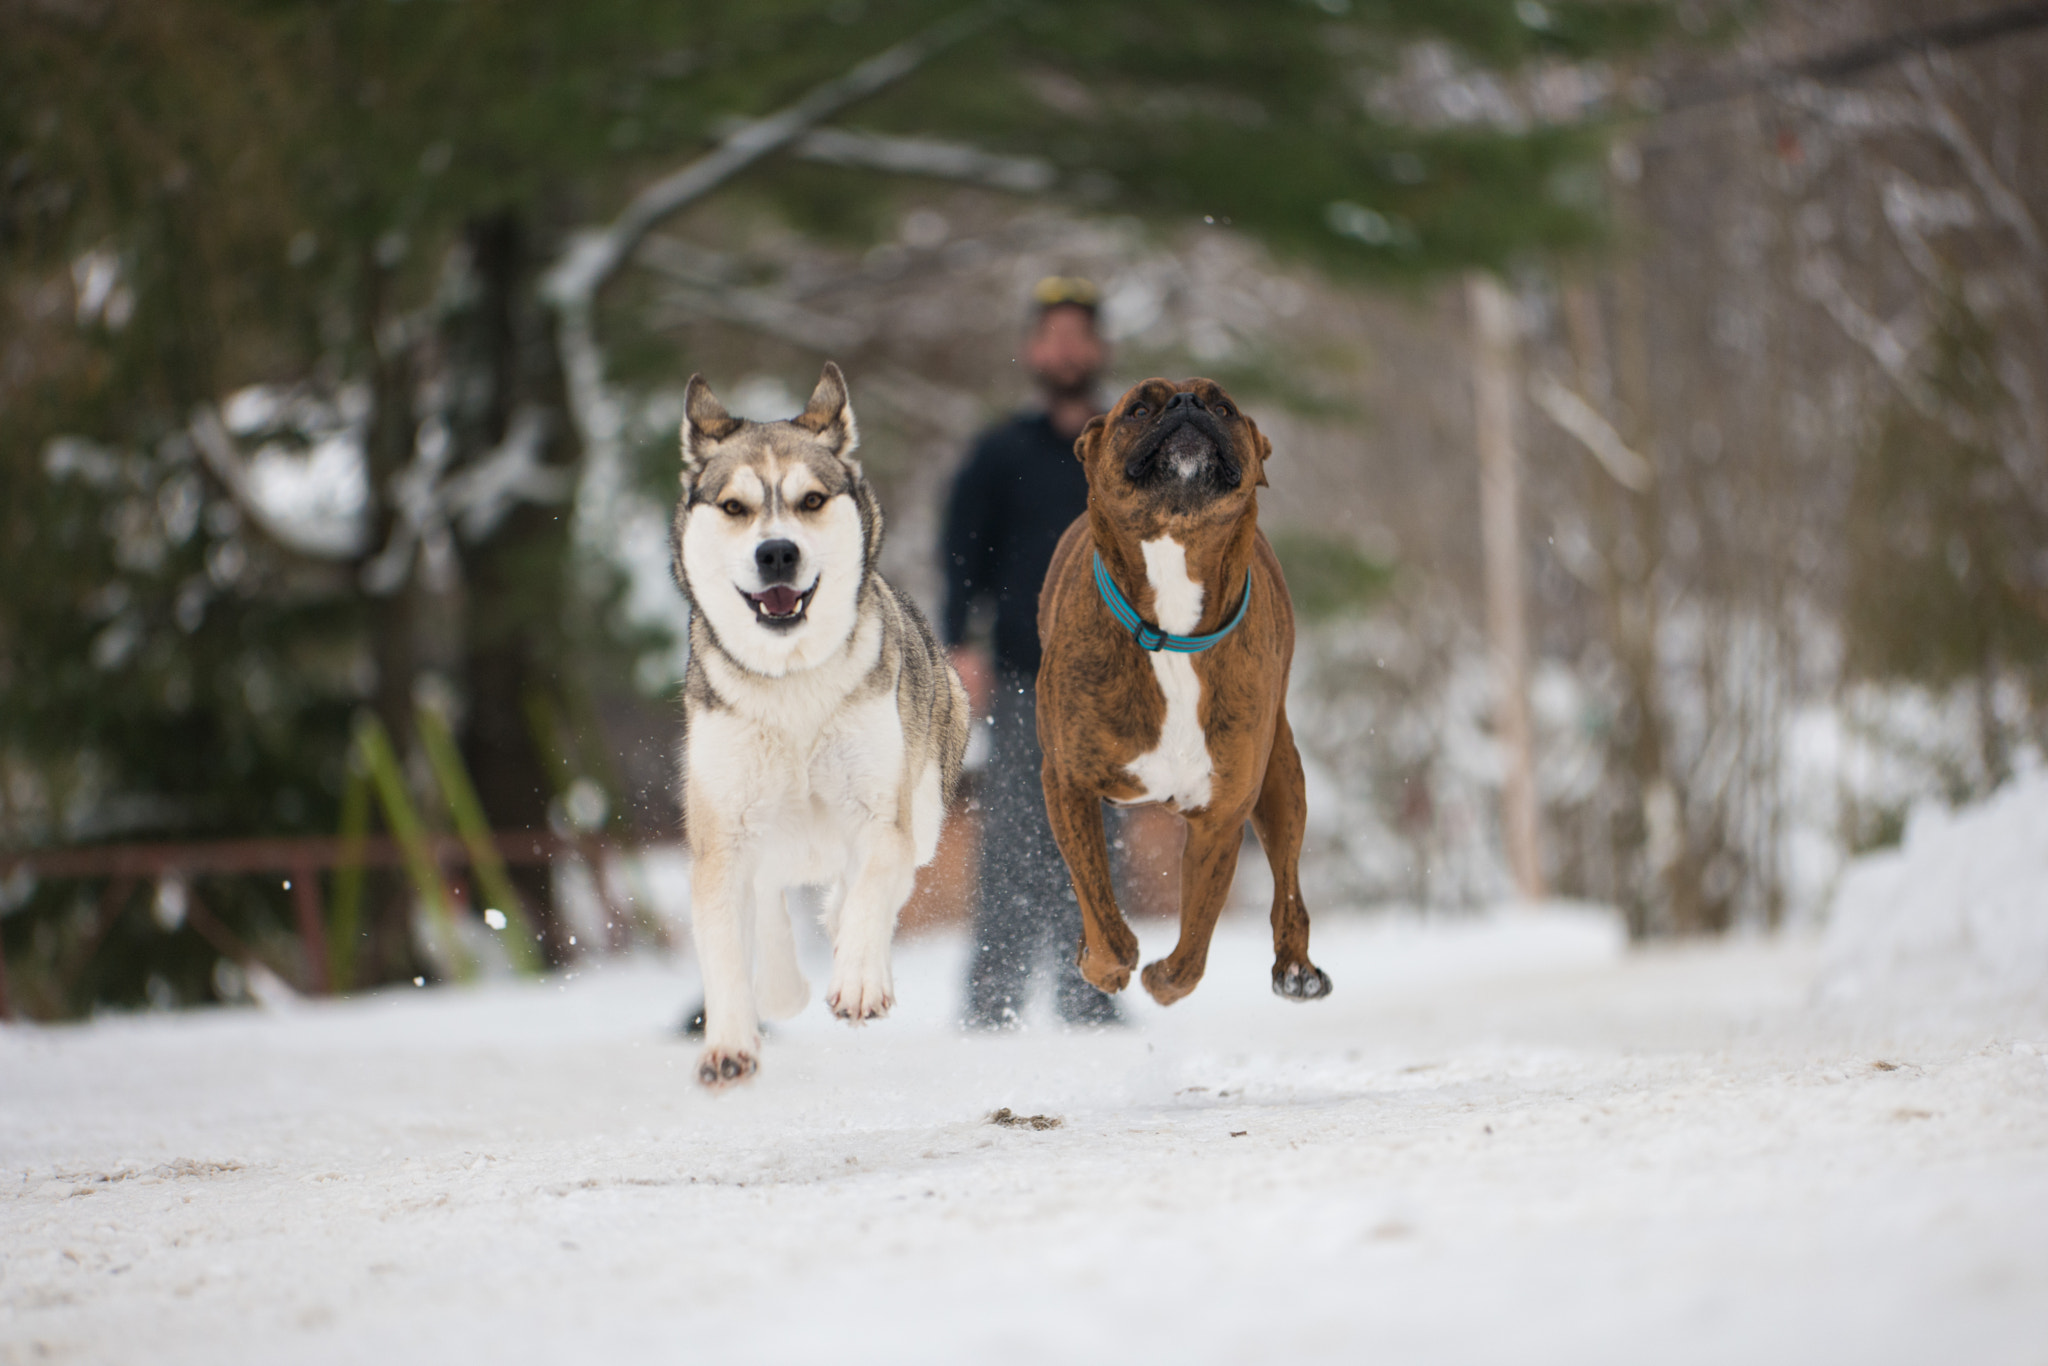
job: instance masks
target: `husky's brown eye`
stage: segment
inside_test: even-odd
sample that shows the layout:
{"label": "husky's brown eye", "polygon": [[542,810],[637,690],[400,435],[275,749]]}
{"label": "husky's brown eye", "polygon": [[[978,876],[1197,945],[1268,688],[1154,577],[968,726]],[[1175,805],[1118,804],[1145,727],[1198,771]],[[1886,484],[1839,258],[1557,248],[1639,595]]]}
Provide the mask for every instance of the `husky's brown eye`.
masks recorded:
{"label": "husky's brown eye", "polygon": [[719,505],[721,510],[731,516],[737,517],[747,515],[746,505],[736,499],[727,499]]}
{"label": "husky's brown eye", "polygon": [[807,512],[816,512],[824,506],[827,500],[823,493],[815,490],[806,495],[799,504],[800,510]]}

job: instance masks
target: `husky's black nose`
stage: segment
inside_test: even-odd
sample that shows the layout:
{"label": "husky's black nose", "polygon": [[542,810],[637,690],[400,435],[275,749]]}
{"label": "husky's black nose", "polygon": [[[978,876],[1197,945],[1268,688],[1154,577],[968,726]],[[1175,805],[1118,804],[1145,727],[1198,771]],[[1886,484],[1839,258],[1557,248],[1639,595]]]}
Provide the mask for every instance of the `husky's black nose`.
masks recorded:
{"label": "husky's black nose", "polygon": [[801,557],[801,550],[792,540],[778,539],[758,544],[755,554],[757,568],[764,584],[793,583]]}

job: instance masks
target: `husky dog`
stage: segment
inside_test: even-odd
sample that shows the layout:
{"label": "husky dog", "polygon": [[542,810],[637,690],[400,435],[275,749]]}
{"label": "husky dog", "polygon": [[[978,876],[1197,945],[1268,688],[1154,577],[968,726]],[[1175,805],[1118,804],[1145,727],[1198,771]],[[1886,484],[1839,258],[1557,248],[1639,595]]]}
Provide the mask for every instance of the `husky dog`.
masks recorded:
{"label": "husky dog", "polygon": [[804,412],[787,421],[755,423],[730,416],[700,375],[688,381],[682,430],[682,494],[673,525],[673,569],[692,610],[680,756],[685,831],[693,856],[693,930],[705,987],[705,1042],[697,1077],[706,1087],[722,1088],[749,1078],[759,1066],[759,1020],[793,1017],[809,1002],[782,893],[795,885],[824,884],[833,963],[826,1001],[836,1015],[856,1024],[885,1015],[894,1002],[889,944],[918,868],[932,859],[957,783],[970,727],[966,694],[917,608],[876,574],[883,515],[855,457],[858,435],[843,376],[829,361]]}

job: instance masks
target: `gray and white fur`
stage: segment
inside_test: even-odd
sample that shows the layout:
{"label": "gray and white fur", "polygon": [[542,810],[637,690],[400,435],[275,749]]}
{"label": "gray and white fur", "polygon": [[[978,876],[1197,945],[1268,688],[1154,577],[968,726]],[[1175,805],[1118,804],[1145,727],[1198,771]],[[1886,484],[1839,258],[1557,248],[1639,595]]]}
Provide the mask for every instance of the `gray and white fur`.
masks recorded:
{"label": "gray and white fur", "polygon": [[760,1054],[759,1020],[793,1017],[809,1002],[784,895],[792,887],[822,883],[834,959],[825,999],[835,1014],[855,1024],[885,1015],[895,1001],[889,951],[898,914],[911,893],[916,869],[932,859],[956,787],[968,736],[967,696],[922,615],[875,572],[884,531],[881,510],[856,458],[857,429],[842,372],[829,361],[804,412],[787,421],[757,423],[730,416],[699,375],[688,381],[682,430],[682,494],[673,525],[673,570],[692,607],[680,766],[685,832],[693,857],[693,931],[705,987],[705,1042],[697,1077],[708,1088],[726,1087],[754,1074]]}

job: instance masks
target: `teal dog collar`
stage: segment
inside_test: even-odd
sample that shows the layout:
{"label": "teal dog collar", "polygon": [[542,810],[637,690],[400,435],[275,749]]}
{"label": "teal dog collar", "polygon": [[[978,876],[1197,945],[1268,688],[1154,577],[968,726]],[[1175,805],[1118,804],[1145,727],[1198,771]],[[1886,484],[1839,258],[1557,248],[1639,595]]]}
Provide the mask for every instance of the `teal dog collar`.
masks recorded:
{"label": "teal dog collar", "polygon": [[1211,633],[1194,636],[1173,635],[1142,619],[1111,577],[1097,551],[1094,555],[1094,579],[1101,599],[1121,625],[1130,632],[1138,645],[1148,652],[1198,653],[1206,651],[1227,637],[1243,620],[1248,608],[1251,589],[1251,573],[1248,568],[1243,596],[1235,613],[1223,627]]}

